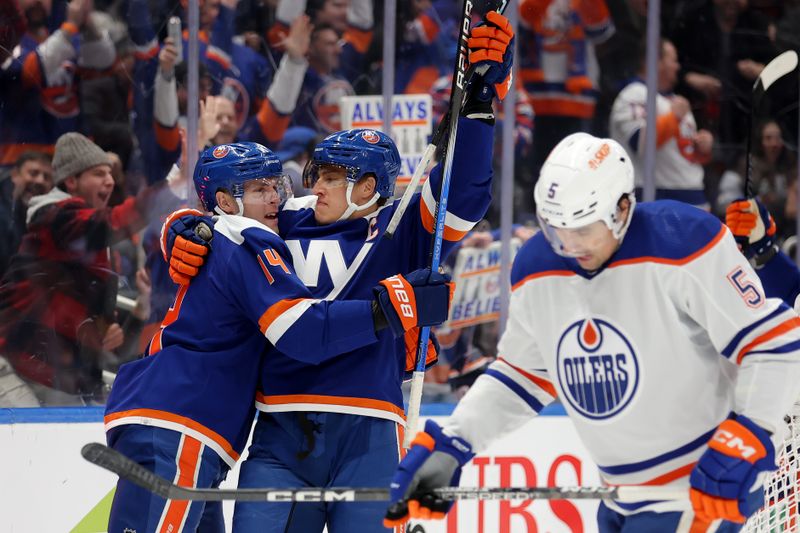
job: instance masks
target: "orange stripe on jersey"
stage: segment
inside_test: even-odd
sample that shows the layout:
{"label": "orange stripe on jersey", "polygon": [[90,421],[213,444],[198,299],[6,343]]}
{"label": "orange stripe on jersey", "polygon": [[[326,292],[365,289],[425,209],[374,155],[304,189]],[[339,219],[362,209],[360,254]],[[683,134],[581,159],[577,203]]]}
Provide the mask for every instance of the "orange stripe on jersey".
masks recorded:
{"label": "orange stripe on jersey", "polygon": [[795,317],[785,321],[774,328],[763,334],[744,347],[739,353],[736,360],[737,364],[740,364],[744,357],[756,347],[785,333],[800,326],[800,317]]}
{"label": "orange stripe on jersey", "polygon": [[592,118],[595,110],[595,103],[577,101],[564,98],[544,98],[535,96],[535,92],[529,91],[531,94],[532,105],[537,115],[560,116],[571,116],[581,118]]}
{"label": "orange stripe on jersey", "polygon": [[589,26],[601,25],[610,19],[610,14],[607,6],[605,2],[576,2],[576,9],[581,18],[582,22]]}
{"label": "orange stripe on jersey", "polygon": [[356,51],[362,54],[366,53],[372,41],[373,33],[371,30],[363,30],[355,27],[351,27],[343,34],[343,40],[348,43],[351,44]]}
{"label": "orange stripe on jersey", "polygon": [[154,131],[156,140],[159,146],[163,149],[171,152],[177,150],[180,144],[180,137],[179,128],[175,125],[170,127],[162,125],[157,121],[154,121]]}
{"label": "orange stripe on jersey", "polygon": [[691,463],[664,474],[646,482],[642,483],[642,485],[664,485],[682,477],[688,476],[697,463],[693,462]]}
{"label": "orange stripe on jersey", "polygon": [[36,52],[31,52],[24,59],[22,70],[22,77],[23,83],[27,86],[41,87],[43,85],[42,80],[42,73],[40,68],[38,56]]}
{"label": "orange stripe on jersey", "polygon": [[306,394],[268,396],[258,391],[256,397],[256,401],[268,405],[279,405],[299,403],[331,405],[339,405],[373,409],[391,412],[405,419],[405,415],[404,411],[393,404],[385,401],[363,398],[337,396],[315,395],[304,395]]}
{"label": "orange stripe on jersey", "polygon": [[272,323],[284,313],[296,305],[308,299],[306,298],[300,298],[296,299],[287,299],[281,300],[270,306],[264,314],[259,318],[259,327],[262,333],[266,333]]}
{"label": "orange stripe on jersey", "polygon": [[279,113],[273,106],[272,102],[267,97],[260,107],[256,117],[258,123],[262,133],[267,140],[273,143],[279,142],[283,137],[289,125],[291,118],[291,114],[285,115]]}
{"label": "orange stripe on jersey", "polygon": [[551,382],[543,378],[534,375],[512,364],[498,355],[498,360],[501,361],[512,368],[520,374],[531,381],[550,395],[555,398],[557,396],[557,392]]}
{"label": "orange stripe on jersey", "polygon": [[532,274],[527,276],[512,286],[512,291],[516,290],[528,282],[539,278],[555,276],[562,277],[567,277],[577,275],[576,273],[571,271],[565,270],[551,270],[547,271],[544,271]]}
{"label": "orange stripe on jersey", "polygon": [[165,411],[159,410],[141,408],[143,409],[135,409],[108,414],[104,418],[104,424],[108,425],[112,422],[129,417],[142,418],[149,418],[174,423],[196,431],[215,443],[227,454],[236,461],[239,459],[239,454],[234,450],[229,442],[223,437],[211,429],[189,418]]}
{"label": "orange stripe on jersey", "polygon": [[671,265],[682,265],[690,262],[701,256],[711,249],[721,240],[724,235],[727,227],[723,225],[716,236],[708,243],[705,246],[686,257],[678,259],[672,259],[649,256],[645,256],[629,259],[617,261],[609,264],[607,268],[612,268],[631,264],[644,263],[655,263]]}
{"label": "orange stripe on jersey", "polygon": [[[433,234],[435,226],[435,218],[428,209],[426,204],[424,198],[421,198],[420,205],[420,215],[423,226],[429,233]],[[462,239],[469,231],[461,231],[448,227],[445,223],[443,237],[444,240],[452,242],[456,242]]]}
{"label": "orange stripe on jersey", "polygon": [[[202,445],[199,441],[191,437],[183,435],[179,456],[177,461],[176,484],[182,487],[196,487],[196,478]],[[191,501],[186,500],[178,501],[168,499],[159,530],[160,533],[174,533],[182,531],[183,526],[186,519]]]}
{"label": "orange stripe on jersey", "polygon": [[14,165],[19,158],[21,154],[27,151],[35,151],[53,155],[55,146],[52,144],[24,143],[15,144],[0,144],[0,165],[6,165],[10,166]]}
{"label": "orange stripe on jersey", "polygon": [[657,134],[656,141],[657,147],[660,147],[670,139],[679,135],[679,123],[677,117],[671,112],[669,112],[658,116],[656,122],[656,130]]}
{"label": "orange stripe on jersey", "polygon": [[438,69],[436,67],[424,66],[415,70],[413,75],[403,90],[403,94],[421,94],[430,93],[434,83],[440,76]]}
{"label": "orange stripe on jersey", "polygon": [[423,30],[426,37],[428,43],[432,43],[436,38],[440,30],[439,24],[431,17],[424,13],[417,18]]}
{"label": "orange stripe on jersey", "polygon": [[542,69],[524,68],[520,68],[520,79],[522,83],[537,83],[545,81],[544,72]]}

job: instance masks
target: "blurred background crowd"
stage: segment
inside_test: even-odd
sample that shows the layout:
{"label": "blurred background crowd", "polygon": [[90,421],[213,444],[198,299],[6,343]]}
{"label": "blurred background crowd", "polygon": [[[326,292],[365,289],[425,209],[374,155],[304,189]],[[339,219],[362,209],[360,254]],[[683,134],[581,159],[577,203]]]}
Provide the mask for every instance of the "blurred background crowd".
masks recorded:
{"label": "blurred background crowd", "polygon": [[[276,151],[294,180],[295,194],[306,194],[298,178],[311,150],[322,137],[341,128],[340,97],[382,93],[383,2],[378,0],[200,0],[198,101],[187,99],[187,0],[0,0],[0,399],[0,406],[79,405],[103,404],[115,369],[140,353],[167,314],[176,292],[160,250],[159,229],[168,212],[196,204],[186,173],[187,108],[198,104],[197,148],[241,140],[259,142]],[[744,195],[745,153],[753,83],[769,60],[786,50],[800,50],[800,2],[793,0],[678,0],[663,2],[657,76],[656,197],[682,200],[723,217],[727,203]],[[514,236],[522,242],[536,232],[532,189],[543,161],[557,141],[576,130],[617,138],[633,156],[641,185],[646,93],[644,66],[647,0],[520,0],[511,4],[518,19],[514,114]],[[432,94],[434,125],[447,109],[458,30],[460,0],[401,0],[393,19],[396,51],[393,94]],[[798,80],[791,75],[770,90],[769,105],[754,118],[752,188],[774,216],[782,240],[793,243],[797,210]],[[492,319],[439,331],[443,351],[440,365],[429,373],[428,399],[453,400],[496,355],[497,325]],[[499,203],[495,202],[481,226],[464,240],[460,249],[485,249],[498,239]],[[455,267],[457,251],[448,260]]]}

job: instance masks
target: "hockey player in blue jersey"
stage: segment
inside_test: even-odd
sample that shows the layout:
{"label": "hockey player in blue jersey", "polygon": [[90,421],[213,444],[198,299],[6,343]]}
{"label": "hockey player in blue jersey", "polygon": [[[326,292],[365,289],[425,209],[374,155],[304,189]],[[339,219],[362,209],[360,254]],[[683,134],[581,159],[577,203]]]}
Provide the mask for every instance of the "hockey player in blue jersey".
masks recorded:
{"label": "hockey player in blue jersey", "polygon": [[775,241],[777,227],[773,218],[761,201],[755,198],[732,201],[726,209],[726,224],[734,235],[742,251],[754,268],[760,279],[767,297],[775,297],[783,299],[787,304],[798,310],[800,290],[800,271],[792,259],[780,250]]}
{"label": "hockey player in blue jersey", "polygon": [[[210,148],[201,154],[194,173],[195,189],[204,208],[217,214],[212,240],[214,251],[204,269],[188,284],[181,285],[175,301],[142,358],[121,367],[106,406],[105,423],[109,445],[163,477],[187,487],[216,487],[242,453],[255,414],[253,399],[262,362],[266,372],[277,354],[312,368],[341,354],[373,344],[385,335],[402,337],[406,330],[428,323],[440,323],[446,318],[450,292],[445,277],[424,270],[382,281],[371,295],[359,301],[329,301],[314,298],[293,272],[287,247],[277,234],[278,210],[291,188],[284,181],[281,164],[273,152],[256,143],[238,143]],[[202,502],[166,501],[125,480],[120,480],[114,497],[108,531],[195,531],[203,514],[203,531],[224,531],[221,513],[207,513]]]}
{"label": "hockey player in blue jersey", "polygon": [[[407,371],[405,343],[380,333],[378,343],[313,367],[285,357],[275,359],[262,373],[256,400],[259,414],[248,459],[242,464],[239,487],[364,486],[387,486],[400,457],[405,422],[401,384]],[[393,140],[379,131],[356,129],[331,134],[317,146],[305,172],[306,186],[312,188],[313,196],[291,199],[280,213],[280,230],[292,255],[297,273],[316,298],[343,300],[367,298],[376,281],[395,271],[408,272],[427,264],[435,212],[442,176],[441,165],[435,167],[420,194],[415,195],[392,240],[382,236],[399,202],[391,200],[400,166],[399,154]],[[491,199],[493,124],[492,99],[506,88],[513,54],[513,32],[505,17],[488,14],[490,30],[473,47],[471,53],[481,52],[489,71],[473,80],[459,123],[445,227],[443,255],[485,215]],[[381,503],[348,504],[344,503],[264,503],[238,502],[233,516],[236,531],[319,533],[326,526],[330,533],[350,532],[356,528],[360,533],[383,532]]]}
{"label": "hockey player in blue jersey", "polygon": [[404,523],[409,517],[442,518],[452,505],[435,497],[432,488],[458,484],[462,466],[497,439],[509,434],[558,396],[608,486],[666,485],[688,488],[685,501],[600,502],[597,518],[600,532],[734,531],[763,504],[763,479],[775,466],[775,444],[781,440],[782,419],[800,392],[800,317],[780,299],[766,297],[762,286],[728,229],[711,215],[690,206],[667,200],[635,205],[633,168],[629,156],[617,142],[578,132],[562,140],[547,158],[534,190],[541,231],[524,245],[514,260],[508,325],[498,345],[498,358],[475,383],[442,426],[429,420],[400,464],[392,482],[386,525]]}

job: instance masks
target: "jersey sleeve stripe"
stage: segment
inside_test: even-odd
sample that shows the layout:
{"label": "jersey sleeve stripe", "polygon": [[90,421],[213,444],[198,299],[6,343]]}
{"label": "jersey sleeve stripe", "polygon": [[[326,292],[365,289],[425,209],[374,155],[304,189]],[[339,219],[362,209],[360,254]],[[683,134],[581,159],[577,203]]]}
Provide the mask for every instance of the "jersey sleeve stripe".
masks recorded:
{"label": "jersey sleeve stripe", "polygon": [[749,352],[748,355],[749,356],[760,354],[781,354],[788,353],[796,351],[800,351],[800,340],[796,340],[792,342],[778,347],[777,347],[766,350],[754,350]]}
{"label": "jersey sleeve stripe", "polygon": [[706,445],[709,440],[716,430],[716,428],[714,428],[690,442],[670,451],[661,454],[652,458],[634,463],[610,466],[598,466],[599,470],[604,474],[615,475],[628,474],[648,469],[692,452]]}
{"label": "jersey sleeve stripe", "polygon": [[756,347],[765,343],[783,334],[796,328],[800,327],[800,317],[795,316],[795,317],[785,321],[757,338],[747,345],[739,352],[736,360],[737,364],[741,364],[743,358]]}
{"label": "jersey sleeve stripe", "polygon": [[104,418],[104,424],[107,431],[114,427],[127,424],[139,424],[156,426],[174,430],[197,438],[213,449],[216,453],[232,467],[239,458],[239,454],[225,438],[211,429],[189,418],[165,411],[153,409],[141,408],[107,414]]}
{"label": "jersey sleeve stripe", "polygon": [[300,317],[309,307],[319,300],[304,298],[297,299],[287,299],[281,300],[272,305],[259,319],[259,328],[274,346],[282,336]]}
{"label": "jersey sleeve stripe", "polygon": [[782,302],[777,309],[765,317],[758,320],[740,331],[728,344],[720,353],[727,358],[728,358],[732,355],[745,337],[757,328],[767,322],[775,318],[789,309],[788,305]]}
{"label": "jersey sleeve stripe", "polygon": [[534,412],[538,413],[544,408],[543,404],[536,399],[533,395],[529,393],[519,384],[512,379],[496,369],[490,368],[486,370],[485,375],[490,376],[494,378],[503,384],[516,394],[520,398],[528,404]]}
{"label": "jersey sleeve stripe", "polygon": [[[478,221],[470,221],[463,219],[448,211],[445,218],[445,222],[444,239],[450,241],[457,241],[464,237],[475,225]],[[423,226],[428,232],[433,233],[435,226],[435,217],[436,201],[434,198],[428,181],[427,180],[422,189],[422,196],[420,204],[420,215],[422,220]]]}
{"label": "jersey sleeve stripe", "polygon": [[549,380],[539,377],[520,368],[510,363],[502,357],[498,357],[498,361],[506,365],[532,382],[552,397],[557,398],[557,393],[554,386]]}
{"label": "jersey sleeve stripe", "polygon": [[518,289],[525,284],[529,282],[539,278],[557,276],[566,277],[578,275],[576,273],[568,270],[548,270],[546,271],[538,272],[527,276],[516,283],[512,287],[512,292]]}
{"label": "jersey sleeve stripe", "polygon": [[607,268],[612,268],[634,264],[647,263],[654,263],[679,266],[687,264],[702,256],[710,250],[720,242],[727,231],[727,227],[723,225],[715,237],[704,246],[693,253],[685,257],[676,259],[652,256],[647,256],[637,257],[629,259],[625,259],[610,263]]}

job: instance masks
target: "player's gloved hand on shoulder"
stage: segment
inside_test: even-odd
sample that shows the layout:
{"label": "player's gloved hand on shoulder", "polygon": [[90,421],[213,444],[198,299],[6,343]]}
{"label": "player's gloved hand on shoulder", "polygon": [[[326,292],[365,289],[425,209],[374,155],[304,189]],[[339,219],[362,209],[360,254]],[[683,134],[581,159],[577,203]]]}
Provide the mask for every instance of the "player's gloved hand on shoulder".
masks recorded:
{"label": "player's gloved hand on shoulder", "polygon": [[[419,343],[419,339],[420,327],[415,327],[405,332],[406,366],[405,370],[406,374],[405,379],[411,379],[411,373],[415,371],[416,365],[416,356]],[[428,341],[426,353],[426,361],[425,366],[426,370],[437,363],[440,350],[440,345],[434,332],[431,329]]]}
{"label": "player's gloved hand on shoulder", "polygon": [[772,217],[764,205],[757,198],[735,200],[727,207],[725,222],[733,234],[743,253],[749,259],[754,259],[757,265],[761,265],[775,254],[775,243],[776,225]]}
{"label": "player's gloved hand on shoulder", "polygon": [[757,479],[762,472],[772,471],[776,468],[774,450],[769,433],[746,417],[734,415],[722,422],[709,442],[708,446],[690,475],[690,498],[697,517],[708,522],[719,519],[742,523],[763,505],[764,496],[762,479]]}
{"label": "player's gloved hand on shoulder", "polygon": [[511,88],[512,80],[512,68],[514,52],[514,31],[508,19],[494,10],[486,14],[485,22],[478,25],[472,29],[468,40],[470,65],[476,67],[476,74],[471,83],[470,94],[485,102],[490,102],[494,96],[502,100]]}
{"label": "player's gloved hand on shoulder", "polygon": [[406,456],[401,460],[390,484],[390,505],[385,515],[384,526],[390,528],[407,522],[409,518],[428,519],[443,519],[454,503],[437,497],[433,489],[458,486],[462,467],[474,457],[470,444],[459,437],[446,434],[438,424],[430,419],[426,421],[424,432],[417,433]]}
{"label": "player's gloved hand on shoulder", "polygon": [[454,286],[449,277],[426,268],[414,271],[405,276],[398,274],[383,280],[373,290],[375,297],[373,308],[379,308],[381,312],[376,314],[376,330],[382,325],[381,320],[385,320],[386,324],[391,328],[395,337],[399,337],[409,330],[419,326],[432,326],[440,324],[447,319]]}
{"label": "player's gloved hand on shoulder", "polygon": [[169,214],[161,230],[161,248],[164,258],[169,264],[169,276],[176,284],[183,285],[190,283],[191,279],[199,273],[199,268],[203,265],[208,252],[213,234],[213,222],[212,218],[195,209],[182,209]]}

